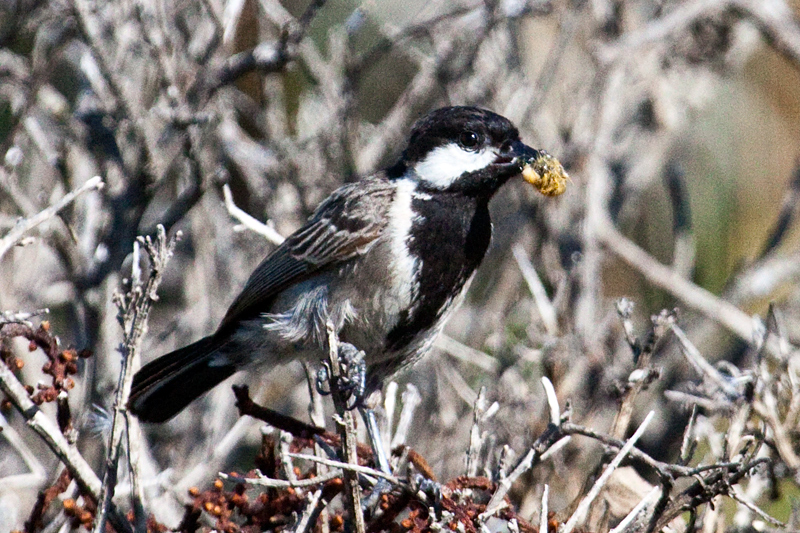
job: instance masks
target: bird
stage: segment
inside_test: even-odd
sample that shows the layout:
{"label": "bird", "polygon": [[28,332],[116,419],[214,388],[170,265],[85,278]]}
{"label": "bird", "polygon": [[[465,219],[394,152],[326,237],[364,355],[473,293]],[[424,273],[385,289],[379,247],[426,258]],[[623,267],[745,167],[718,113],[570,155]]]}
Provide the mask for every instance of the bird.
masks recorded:
{"label": "bird", "polygon": [[134,375],[128,407],[143,422],[164,422],[178,413],[194,400],[240,370],[253,366],[270,368],[296,360],[314,362],[327,356],[326,324],[331,321],[341,341],[363,350],[366,372],[363,390],[368,396],[386,381],[427,354],[451,313],[460,305],[469,285],[490,244],[492,228],[488,202],[503,184],[519,174],[547,195],[562,193],[564,170],[546,151],[533,149],[521,141],[519,131],[507,118],[488,110],[467,105],[439,108],[414,122],[404,151],[396,163],[363,179],[340,187],[321,203],[310,218],[257,266],[213,334],[147,363]]}

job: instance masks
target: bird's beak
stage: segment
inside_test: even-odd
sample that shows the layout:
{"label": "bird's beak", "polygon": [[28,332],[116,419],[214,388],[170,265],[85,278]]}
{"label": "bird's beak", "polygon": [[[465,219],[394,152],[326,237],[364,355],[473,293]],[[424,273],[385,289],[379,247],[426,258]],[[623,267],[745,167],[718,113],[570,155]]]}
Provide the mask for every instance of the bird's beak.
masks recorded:
{"label": "bird's beak", "polygon": [[523,179],[532,185],[542,194],[546,196],[558,196],[566,190],[566,183],[569,177],[560,162],[544,150],[536,150],[518,141],[512,147],[515,158],[519,163]]}

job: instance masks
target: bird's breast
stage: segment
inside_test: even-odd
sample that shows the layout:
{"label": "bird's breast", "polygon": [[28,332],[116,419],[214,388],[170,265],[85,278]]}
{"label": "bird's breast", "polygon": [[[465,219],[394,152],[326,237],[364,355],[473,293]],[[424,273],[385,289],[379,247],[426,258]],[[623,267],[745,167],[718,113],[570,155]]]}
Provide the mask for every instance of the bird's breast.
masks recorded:
{"label": "bird's breast", "polygon": [[487,204],[476,199],[457,194],[433,193],[425,195],[417,193],[412,200],[411,209],[414,214],[406,240],[408,253],[416,262],[414,281],[415,294],[410,306],[402,311],[396,324],[387,334],[387,347],[392,350],[401,350],[410,345],[418,343],[419,339],[438,329],[444,316],[456,306],[469,280],[484,256],[491,238],[491,225]]}

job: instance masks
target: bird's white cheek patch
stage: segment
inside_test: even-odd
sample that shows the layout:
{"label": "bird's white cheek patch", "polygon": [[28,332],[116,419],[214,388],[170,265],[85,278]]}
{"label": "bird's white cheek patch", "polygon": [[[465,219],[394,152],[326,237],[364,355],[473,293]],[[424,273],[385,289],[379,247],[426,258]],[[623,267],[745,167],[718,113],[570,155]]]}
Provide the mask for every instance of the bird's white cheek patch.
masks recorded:
{"label": "bird's white cheek patch", "polygon": [[462,175],[467,172],[473,172],[484,168],[496,161],[497,155],[493,150],[486,148],[476,152],[466,150],[453,143],[433,149],[425,159],[416,164],[414,169],[421,180],[428,182],[438,188],[446,188]]}

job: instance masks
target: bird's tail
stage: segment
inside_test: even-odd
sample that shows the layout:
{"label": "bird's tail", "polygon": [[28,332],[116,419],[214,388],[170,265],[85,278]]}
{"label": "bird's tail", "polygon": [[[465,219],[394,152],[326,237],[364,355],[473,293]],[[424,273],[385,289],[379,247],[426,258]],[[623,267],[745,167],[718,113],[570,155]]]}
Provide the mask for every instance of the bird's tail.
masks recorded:
{"label": "bird's tail", "polygon": [[204,338],[192,344],[162,356],[141,368],[134,376],[128,407],[143,422],[163,422],[173,417],[198,397],[236,372],[235,365],[216,365],[215,356],[220,346],[220,341],[211,337]]}

